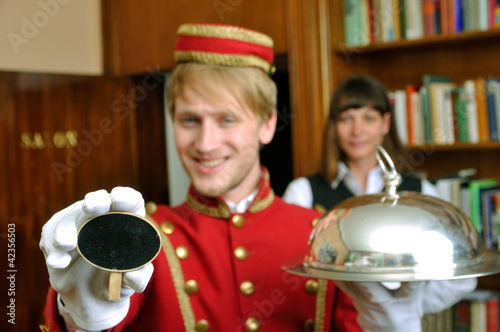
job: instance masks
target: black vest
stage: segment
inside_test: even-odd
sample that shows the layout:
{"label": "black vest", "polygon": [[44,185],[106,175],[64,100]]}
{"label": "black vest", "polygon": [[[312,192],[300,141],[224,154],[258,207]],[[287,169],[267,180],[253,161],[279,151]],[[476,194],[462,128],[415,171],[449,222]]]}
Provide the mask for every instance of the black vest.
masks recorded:
{"label": "black vest", "polygon": [[[326,182],[322,176],[317,174],[307,177],[307,178],[310,183],[313,199],[313,207],[319,210],[328,210],[345,200],[354,196],[345,185],[343,181],[340,182],[336,189],[332,189],[331,184]],[[407,191],[422,192],[422,180],[411,175],[402,175],[402,182],[397,189],[399,191]]]}

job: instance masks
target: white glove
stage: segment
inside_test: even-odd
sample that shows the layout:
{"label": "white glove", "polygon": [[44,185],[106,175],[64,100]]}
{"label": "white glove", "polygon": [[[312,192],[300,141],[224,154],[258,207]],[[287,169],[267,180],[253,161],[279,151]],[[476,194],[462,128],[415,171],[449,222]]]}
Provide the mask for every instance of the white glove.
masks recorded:
{"label": "white glove", "polygon": [[424,291],[425,294],[423,298],[423,313],[436,313],[450,307],[458,302],[467,294],[474,290],[477,285],[477,278],[467,278],[465,279],[461,279],[437,281],[431,281],[426,283]]}
{"label": "white glove", "polygon": [[374,331],[394,332],[398,331],[405,332],[421,332],[421,318],[423,314],[422,304],[423,290],[425,282],[420,282],[402,283],[398,289],[392,290],[388,289],[379,283],[365,283],[347,282],[335,281],[336,285],[344,292],[351,297],[354,305],[358,312],[358,322],[362,329],[368,332]]}
{"label": "white glove", "polygon": [[121,296],[119,301],[108,301],[108,292],[109,272],[93,266],[80,256],[77,249],[77,231],[84,222],[90,218],[112,211],[130,212],[145,217],[144,201],[140,193],[131,188],[123,187],[116,187],[109,193],[104,190],[93,192],[86,195],[84,200],[77,202],[56,214],[43,226],[40,247],[45,257],[50,279],[50,283],[59,296],[58,301],[59,311],[68,324],[87,330],[105,330],[118,324],[127,314],[130,303],[130,297],[135,292],[142,292],[146,287],[153,273],[153,267],[150,263],[139,270],[123,273]]}

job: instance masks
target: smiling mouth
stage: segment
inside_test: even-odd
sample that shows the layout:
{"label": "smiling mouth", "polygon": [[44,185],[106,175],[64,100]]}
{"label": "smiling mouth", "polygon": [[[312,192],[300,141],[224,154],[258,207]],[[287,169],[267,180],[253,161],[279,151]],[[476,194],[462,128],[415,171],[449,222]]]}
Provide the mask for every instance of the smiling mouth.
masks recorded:
{"label": "smiling mouth", "polygon": [[210,168],[213,168],[221,164],[225,159],[223,158],[218,158],[220,159],[206,160],[198,160],[198,161],[202,166]]}

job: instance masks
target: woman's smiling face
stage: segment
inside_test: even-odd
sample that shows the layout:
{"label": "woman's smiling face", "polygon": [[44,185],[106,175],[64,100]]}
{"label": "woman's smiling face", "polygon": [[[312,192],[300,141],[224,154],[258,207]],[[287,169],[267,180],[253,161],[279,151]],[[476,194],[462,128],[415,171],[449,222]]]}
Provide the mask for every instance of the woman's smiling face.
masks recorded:
{"label": "woman's smiling face", "polygon": [[354,109],[355,108],[348,109],[340,113],[336,122],[336,130],[339,148],[344,152],[347,162],[359,162],[359,161],[376,159],[376,145],[382,144],[384,136],[389,132],[390,124],[390,113],[388,112],[382,115],[379,111],[370,106],[363,107]]}

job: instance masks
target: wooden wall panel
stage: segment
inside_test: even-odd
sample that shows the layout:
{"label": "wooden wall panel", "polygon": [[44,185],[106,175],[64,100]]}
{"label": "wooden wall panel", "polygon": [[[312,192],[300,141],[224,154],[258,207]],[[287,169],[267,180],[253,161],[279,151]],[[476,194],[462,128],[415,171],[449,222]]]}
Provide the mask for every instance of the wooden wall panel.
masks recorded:
{"label": "wooden wall panel", "polygon": [[171,69],[174,65],[173,54],[177,28],[181,23],[198,22],[229,24],[234,24],[264,32],[274,38],[275,44],[275,53],[284,54],[287,50],[285,18],[285,0],[274,1],[258,0],[249,1],[233,0],[199,1],[195,0],[173,1],[152,0],[136,1],[125,0],[121,1],[103,0],[103,10],[108,72],[119,75],[146,73],[152,68],[163,70]]}
{"label": "wooden wall panel", "polygon": [[325,0],[306,1],[296,0],[287,2],[287,34],[289,46],[288,58],[289,62],[291,107],[292,115],[292,135],[294,176],[298,177],[313,174],[318,170],[319,163],[321,156],[324,125],[328,110],[332,87],[331,46],[330,40],[329,1]]}
{"label": "wooden wall panel", "polygon": [[[5,314],[0,323],[0,331],[36,331],[42,320],[42,311],[48,286],[48,276],[43,256],[38,246],[42,227],[52,214],[83,197],[85,193],[102,188],[109,190],[117,185],[138,186],[139,170],[135,110],[125,97],[129,96],[133,83],[129,78],[106,78],[4,73],[0,73],[0,150],[2,154],[0,165],[0,208],[2,273],[0,279],[2,306],[4,310],[11,297],[15,299],[15,325],[9,324]],[[13,268],[15,275],[15,296],[8,296],[6,291],[10,285],[6,277],[8,224],[15,229],[15,243],[16,255]]]}

